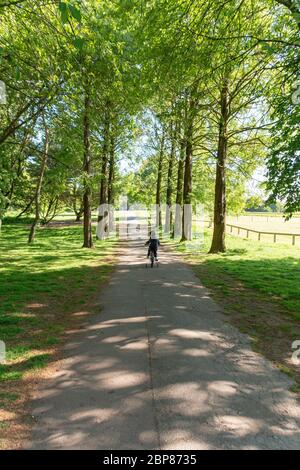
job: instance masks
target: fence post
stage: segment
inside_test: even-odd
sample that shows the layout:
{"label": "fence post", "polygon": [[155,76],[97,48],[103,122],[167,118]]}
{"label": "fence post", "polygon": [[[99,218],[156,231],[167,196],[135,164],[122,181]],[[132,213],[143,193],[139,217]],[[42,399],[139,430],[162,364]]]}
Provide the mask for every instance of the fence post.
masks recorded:
{"label": "fence post", "polygon": [[249,230],[247,230],[247,235],[246,235],[248,239],[249,237]]}
{"label": "fence post", "polygon": [[260,241],[261,237],[261,233],[259,231],[258,233],[258,241]]}
{"label": "fence post", "polygon": [[296,237],[295,235],[292,235],[292,245],[295,245],[295,241]]}

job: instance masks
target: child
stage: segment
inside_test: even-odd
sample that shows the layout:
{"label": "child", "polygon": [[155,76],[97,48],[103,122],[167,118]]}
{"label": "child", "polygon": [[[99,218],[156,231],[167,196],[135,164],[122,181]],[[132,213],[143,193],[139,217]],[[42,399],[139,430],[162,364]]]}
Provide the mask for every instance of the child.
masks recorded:
{"label": "child", "polygon": [[145,245],[149,245],[147,257],[148,258],[149,258],[151,250],[153,252],[156,261],[158,260],[157,257],[157,253],[158,247],[160,244],[160,242],[154,231],[152,231],[149,239],[145,244]]}

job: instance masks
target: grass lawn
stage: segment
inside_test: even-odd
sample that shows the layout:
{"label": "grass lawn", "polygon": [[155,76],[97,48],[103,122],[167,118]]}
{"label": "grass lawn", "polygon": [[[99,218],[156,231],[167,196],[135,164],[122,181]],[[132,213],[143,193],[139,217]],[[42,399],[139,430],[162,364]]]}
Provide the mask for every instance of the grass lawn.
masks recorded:
{"label": "grass lawn", "polygon": [[[114,240],[96,242],[95,249],[89,250],[81,248],[82,242],[82,226],[75,226],[43,228],[38,231],[34,245],[27,246],[28,227],[23,224],[3,224],[0,238],[0,339],[6,343],[6,363],[0,366],[0,421],[1,435],[5,434],[3,430],[15,429],[18,416],[22,411],[22,405],[25,401],[26,387],[45,365],[56,358],[58,345],[66,338],[68,329],[80,325],[88,314],[99,312],[99,291],[101,284],[108,276],[112,268],[113,255],[116,244]],[[5,446],[5,435],[0,442],[0,448]]]}
{"label": "grass lawn", "polygon": [[213,296],[223,307],[229,321],[252,338],[254,348],[272,360],[284,371],[294,376],[298,383],[299,391],[300,377],[299,366],[292,364],[291,357],[293,351],[291,347],[292,341],[300,339],[300,248],[282,244],[269,244],[227,235],[227,252],[223,254],[207,255],[211,239],[211,230],[206,230],[203,247],[196,242],[176,243],[171,244],[173,248],[183,254],[187,261],[191,263],[195,272],[205,286],[209,288]]}

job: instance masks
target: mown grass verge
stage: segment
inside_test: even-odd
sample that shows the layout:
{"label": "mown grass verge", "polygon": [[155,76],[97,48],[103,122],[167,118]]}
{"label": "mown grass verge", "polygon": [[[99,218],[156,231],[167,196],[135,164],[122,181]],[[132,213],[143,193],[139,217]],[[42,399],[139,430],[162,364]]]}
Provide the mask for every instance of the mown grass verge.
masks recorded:
{"label": "mown grass verge", "polygon": [[277,366],[296,380],[295,390],[300,392],[300,365],[294,364],[292,360],[292,342],[300,339],[300,248],[286,245],[261,243],[251,240],[231,236],[227,235],[227,253],[212,255],[207,253],[210,245],[211,231],[207,229],[204,239],[204,243],[201,247],[198,241],[181,243],[175,242],[169,243],[172,249],[182,254],[187,261],[191,264],[196,274],[204,285],[209,288],[211,294],[222,307],[229,321],[252,339],[253,348],[273,361]]}
{"label": "mown grass verge", "polygon": [[38,380],[45,366],[56,360],[59,354],[59,347],[68,335],[71,329],[74,330],[85,321],[86,316],[100,311],[99,300],[99,292],[101,285],[107,278],[112,268],[116,240],[97,241],[93,250],[82,249],[82,226],[45,227],[38,231],[36,241],[32,246],[27,246],[28,227],[23,224],[11,224],[3,225],[0,237],[0,339],[6,344],[6,362],[0,365],[0,427],[1,431],[0,448],[16,447],[24,438],[30,419],[27,415],[25,408],[26,401],[33,386]]}

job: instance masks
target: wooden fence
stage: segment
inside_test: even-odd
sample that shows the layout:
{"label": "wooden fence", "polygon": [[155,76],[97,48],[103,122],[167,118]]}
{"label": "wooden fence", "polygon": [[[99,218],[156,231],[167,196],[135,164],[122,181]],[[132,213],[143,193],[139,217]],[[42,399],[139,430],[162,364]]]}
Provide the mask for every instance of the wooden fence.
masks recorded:
{"label": "wooden fence", "polygon": [[292,245],[295,245],[296,241],[296,237],[300,237],[300,233],[288,233],[272,232],[260,231],[246,227],[242,227],[237,225],[229,224],[227,222],[226,226],[231,228],[230,229],[230,233],[234,232],[233,231],[233,227],[237,229],[237,234],[239,235],[241,231],[245,231],[246,233],[246,237],[249,238],[249,234],[250,232],[258,234],[258,238],[259,242],[261,239],[261,235],[270,235],[273,237],[273,241],[275,244],[279,236],[291,237],[292,241]]}

